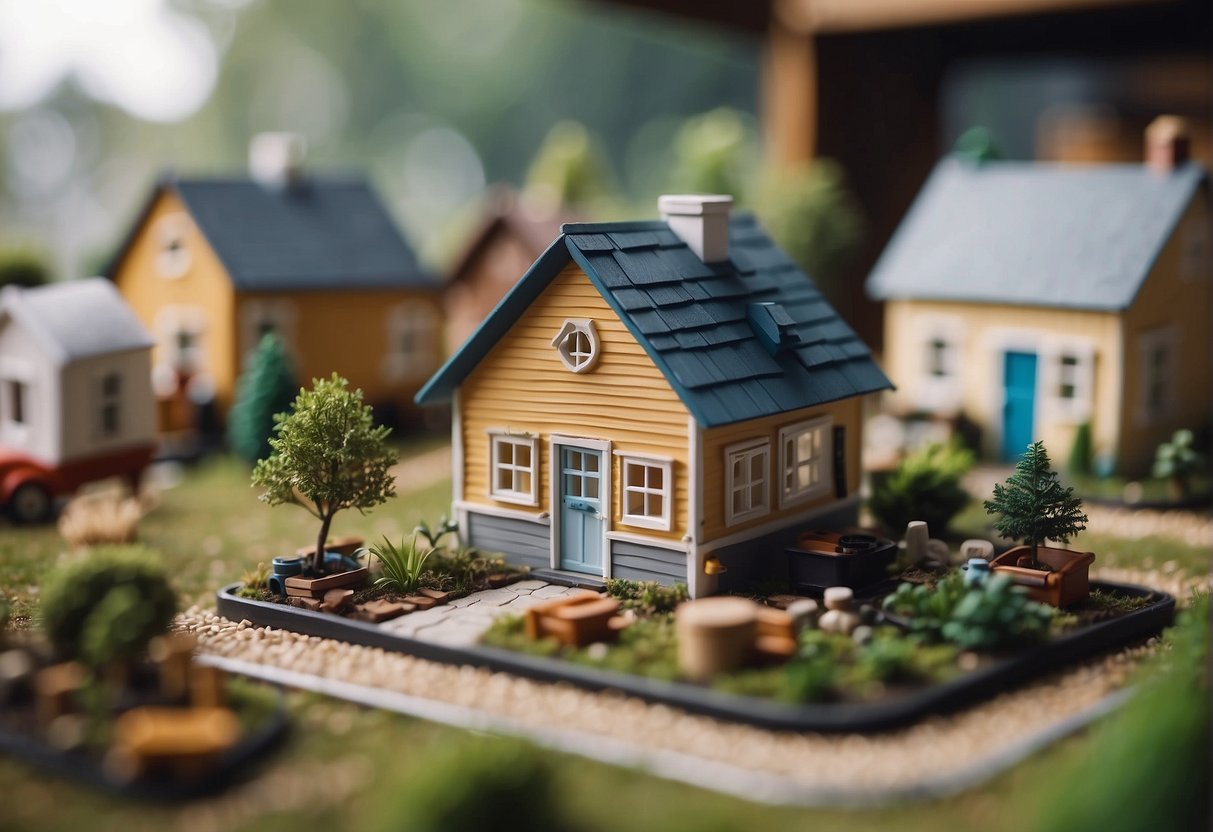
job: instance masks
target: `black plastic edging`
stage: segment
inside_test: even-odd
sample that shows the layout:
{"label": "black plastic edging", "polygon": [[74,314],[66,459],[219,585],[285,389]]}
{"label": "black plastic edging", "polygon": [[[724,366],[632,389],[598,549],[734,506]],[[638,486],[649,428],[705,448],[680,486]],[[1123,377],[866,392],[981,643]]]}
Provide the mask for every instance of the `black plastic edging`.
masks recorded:
{"label": "black plastic edging", "polygon": [[1101,622],[942,684],[934,685],[885,702],[795,704],[725,693],[692,684],[649,679],[491,647],[452,647],[390,633],[377,625],[275,603],[240,598],[235,593],[241,584],[228,585],[217,593],[219,614],[234,621],[246,619],[255,624],[408,654],[426,660],[506,672],[545,682],[565,682],[591,691],[614,690],[695,713],[776,730],[832,732],[880,731],[902,726],[931,714],[944,713],[1001,693],[1028,680],[1114,647],[1157,634],[1173,621],[1176,600],[1167,594],[1131,585],[1091,581],[1091,588],[1138,596],[1157,596],[1158,600],[1145,607],[1109,621]]}

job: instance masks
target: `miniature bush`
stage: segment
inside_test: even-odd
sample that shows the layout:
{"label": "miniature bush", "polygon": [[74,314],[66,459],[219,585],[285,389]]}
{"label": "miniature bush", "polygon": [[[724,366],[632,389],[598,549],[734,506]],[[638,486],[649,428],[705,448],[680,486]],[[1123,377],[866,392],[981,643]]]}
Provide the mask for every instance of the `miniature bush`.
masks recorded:
{"label": "miniature bush", "polygon": [[1038,546],[1052,540],[1065,544],[1072,537],[1086,528],[1087,516],[1081,512],[1082,500],[1074,495],[1072,488],[1062,486],[1042,443],[1038,441],[1030,445],[1005,484],[994,485],[992,499],[983,502],[987,513],[1000,515],[993,525],[1002,538],[1021,539],[1032,548],[1031,557],[1035,562]]}
{"label": "miniature bush", "polygon": [[681,583],[666,586],[654,581],[644,581],[640,582],[621,579],[607,579],[607,593],[620,601],[621,609],[632,609],[643,614],[652,615],[672,612],[677,605],[689,599],[689,593],[685,584]]}
{"label": "miniature bush", "polygon": [[7,248],[0,251],[0,288],[11,285],[30,288],[44,285],[50,281],[51,275],[44,258],[34,250],[26,248]]}
{"label": "miniature bush", "polygon": [[410,544],[402,538],[399,546],[392,543],[385,535],[383,544],[373,544],[368,551],[379,561],[384,574],[375,581],[375,585],[405,593],[413,593],[418,587],[424,565],[435,549],[418,546],[415,538]]}
{"label": "miniature bush", "polygon": [[1093,469],[1093,450],[1091,428],[1090,422],[1083,422],[1077,427],[1071,448],[1067,468],[1071,474],[1079,476],[1090,475]]}
{"label": "miniature bush", "polygon": [[923,634],[932,638],[938,638],[945,623],[951,619],[953,613],[968,592],[960,572],[953,572],[933,586],[903,582],[883,602],[883,609],[908,618],[911,632]]}
{"label": "miniature bush", "polygon": [[1156,450],[1152,473],[1154,477],[1169,481],[1177,499],[1184,499],[1192,495],[1192,478],[1208,471],[1208,461],[1195,449],[1195,438],[1192,430],[1177,430],[1170,441],[1160,444]]}
{"label": "miniature bush", "polygon": [[963,477],[974,465],[974,454],[953,441],[947,444],[931,443],[913,452],[903,459],[893,474],[877,487],[871,498],[869,506],[873,514],[890,533],[899,535],[912,520],[924,520],[935,536],[941,535],[955,516],[963,509],[970,499],[962,484]]}
{"label": "miniature bush", "polygon": [[408,829],[414,832],[448,832],[452,830],[525,829],[534,832],[573,829],[563,818],[558,808],[553,768],[540,750],[521,741],[497,737],[477,737],[440,750],[418,762],[400,788],[396,789],[386,811],[377,812],[377,825],[386,830]]}
{"label": "miniature bush", "polygon": [[1196,597],[1163,638],[1165,646],[1138,669],[1136,694],[1126,706],[1097,723],[1086,747],[1064,770],[1055,771],[1036,798],[1037,816],[1024,818],[1024,827],[1047,832],[1098,832],[1147,829],[1189,830],[1208,829],[1210,767],[1209,596]]}
{"label": "miniature bush", "polygon": [[95,667],[114,661],[133,658],[142,652],[152,638],[167,631],[176,609],[176,598],[163,567],[153,553],[141,547],[106,546],[95,549],[87,558],[70,563],[52,572],[44,582],[41,593],[41,616],[43,627],[57,652],[68,658],[78,658]]}
{"label": "miniature bush", "polygon": [[239,379],[235,401],[229,413],[227,437],[229,449],[250,463],[266,458],[273,452],[269,441],[274,431],[276,414],[289,412],[299,391],[299,386],[291,367],[290,359],[280,338],[271,332],[264,336],[251,356]]}
{"label": "miniature bush", "polygon": [[396,461],[396,453],[385,444],[390,428],[374,425],[371,408],[363,404],[362,390],[349,390],[347,381],[334,373],[329,380],[315,379],[312,390],[299,391],[291,414],[276,416],[275,436],[270,439],[272,455],[257,462],[252,475],[253,485],[265,489],[260,498],[272,506],[287,503],[299,505],[321,521],[311,568],[314,574],[324,573],[324,550],[333,517],[341,510],[352,508],[364,512],[395,495],[395,479],[389,471]]}

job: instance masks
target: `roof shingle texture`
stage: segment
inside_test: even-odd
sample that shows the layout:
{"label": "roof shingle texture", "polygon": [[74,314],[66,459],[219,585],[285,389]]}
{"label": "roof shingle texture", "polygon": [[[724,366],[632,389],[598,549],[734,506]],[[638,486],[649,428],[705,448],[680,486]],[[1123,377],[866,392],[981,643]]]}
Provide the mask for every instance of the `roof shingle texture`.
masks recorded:
{"label": "roof shingle texture", "polygon": [[1072,165],[993,161],[978,164],[949,157],[938,164],[869,277],[867,291],[877,299],[920,299],[962,301],[1115,311],[1129,307],[1204,176],[1202,169],[1190,164],[1164,176],[1139,165]]}

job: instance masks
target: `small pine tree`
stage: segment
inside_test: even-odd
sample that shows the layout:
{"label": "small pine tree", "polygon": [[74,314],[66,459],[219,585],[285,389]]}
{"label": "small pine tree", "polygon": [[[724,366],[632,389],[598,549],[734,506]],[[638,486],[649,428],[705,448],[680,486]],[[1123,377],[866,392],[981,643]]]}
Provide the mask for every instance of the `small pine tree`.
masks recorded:
{"label": "small pine tree", "polygon": [[1032,560],[1036,563],[1038,546],[1050,539],[1065,543],[1073,536],[1086,528],[1087,516],[1081,511],[1082,503],[1070,487],[1063,487],[1052,467],[1043,443],[1038,441],[1030,445],[1005,484],[995,484],[992,499],[983,502],[987,513],[1001,515],[994,525],[1002,538],[1021,539],[1032,548]]}
{"label": "small pine tree", "polygon": [[1083,422],[1077,427],[1072,445],[1068,462],[1068,469],[1071,474],[1082,476],[1088,475],[1092,472],[1093,452],[1091,426],[1089,422]]}
{"label": "small pine tree", "polygon": [[252,355],[238,383],[236,400],[229,414],[227,439],[230,449],[251,464],[268,457],[271,452],[269,441],[273,433],[276,413],[289,412],[299,387],[283,342],[272,332],[265,335]]}
{"label": "small pine tree", "polygon": [[257,463],[252,474],[252,485],[265,489],[260,498],[272,506],[289,503],[299,505],[321,521],[311,572],[323,575],[325,544],[334,515],[341,510],[354,507],[362,513],[395,495],[395,480],[389,469],[396,463],[396,454],[386,443],[390,428],[374,425],[371,407],[363,404],[362,390],[348,390],[348,381],[334,373],[329,380],[315,379],[311,390],[302,390],[295,400],[293,412],[276,416],[275,436],[268,440],[273,454]]}

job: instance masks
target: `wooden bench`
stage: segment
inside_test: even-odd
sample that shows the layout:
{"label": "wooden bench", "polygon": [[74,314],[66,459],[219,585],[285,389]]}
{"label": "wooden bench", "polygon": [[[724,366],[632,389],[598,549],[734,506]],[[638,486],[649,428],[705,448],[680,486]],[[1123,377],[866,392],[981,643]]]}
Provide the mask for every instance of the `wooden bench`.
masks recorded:
{"label": "wooden bench", "polygon": [[627,624],[627,620],[618,615],[619,601],[588,590],[578,594],[559,598],[529,608],[525,611],[524,622],[526,635],[534,640],[546,637],[556,638],[562,645],[579,647],[598,642],[612,641]]}
{"label": "wooden bench", "polygon": [[154,770],[166,770],[177,779],[199,779],[208,773],[222,754],[236,744],[240,736],[239,720],[230,709],[218,707],[181,708],[148,706],[130,709],[115,720],[112,746],[106,757],[105,766],[115,776],[128,782]]}

